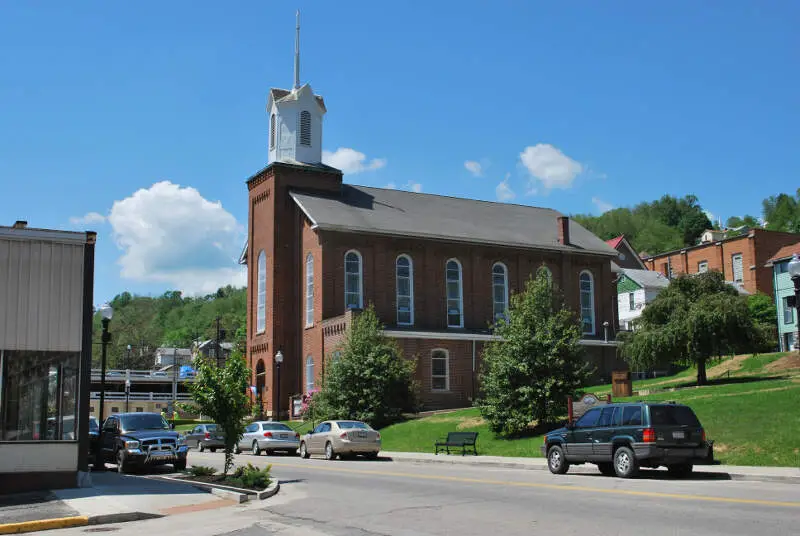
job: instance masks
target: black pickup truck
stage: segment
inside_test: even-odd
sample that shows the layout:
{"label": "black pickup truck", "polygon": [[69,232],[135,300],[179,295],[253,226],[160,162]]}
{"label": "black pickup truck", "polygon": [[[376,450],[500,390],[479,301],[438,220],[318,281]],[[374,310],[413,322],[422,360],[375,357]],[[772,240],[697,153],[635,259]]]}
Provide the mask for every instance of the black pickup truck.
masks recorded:
{"label": "black pickup truck", "polygon": [[159,413],[124,413],[110,416],[105,421],[100,439],[101,445],[101,453],[103,461],[117,464],[118,472],[123,473],[135,468],[150,466],[172,464],[176,471],[186,469],[188,448],[180,434],[174,431]]}

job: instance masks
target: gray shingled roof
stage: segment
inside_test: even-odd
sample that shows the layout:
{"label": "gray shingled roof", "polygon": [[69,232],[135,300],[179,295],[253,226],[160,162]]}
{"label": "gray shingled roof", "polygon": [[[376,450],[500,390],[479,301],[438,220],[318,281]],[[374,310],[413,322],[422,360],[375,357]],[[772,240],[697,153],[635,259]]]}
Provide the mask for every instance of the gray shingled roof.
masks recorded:
{"label": "gray shingled roof", "polygon": [[[278,101],[286,97],[291,94],[291,91],[278,88],[271,88],[271,93],[274,101]],[[317,101],[325,110],[326,108],[323,97],[319,95],[313,95]]]}
{"label": "gray shingled roof", "polygon": [[634,269],[623,268],[623,273],[632,280],[634,281],[644,288],[666,288],[669,284],[669,279],[659,272],[655,271]]}
{"label": "gray shingled roof", "polygon": [[562,214],[552,209],[426,194],[344,184],[340,195],[335,195],[293,191],[291,196],[318,229],[370,233],[399,236],[451,240],[518,247],[576,251],[581,250],[597,254],[616,256],[618,252],[576,222],[570,220],[570,246],[559,245],[558,238],[557,217]]}

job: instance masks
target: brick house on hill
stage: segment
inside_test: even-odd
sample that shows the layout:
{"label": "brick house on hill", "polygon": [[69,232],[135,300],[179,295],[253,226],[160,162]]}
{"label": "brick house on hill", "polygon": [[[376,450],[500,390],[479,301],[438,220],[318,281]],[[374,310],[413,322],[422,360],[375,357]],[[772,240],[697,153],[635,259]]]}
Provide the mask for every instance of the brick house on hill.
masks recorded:
{"label": "brick house on hill", "polygon": [[624,234],[617,237],[606,241],[609,246],[618,251],[616,260],[615,258],[615,263],[622,268],[638,270],[645,270],[646,268],[640,257],[632,247],[625,236]]}
{"label": "brick house on hill", "polygon": [[[580,225],[554,210],[344,184],[339,170],[321,163],[323,101],[297,79],[293,91],[271,90],[268,102],[270,129],[269,165],[247,180],[249,196],[248,242],[240,260],[248,265],[247,330],[247,360],[253,372],[253,384],[265,415],[275,415],[279,391],[281,416],[289,409],[288,397],[305,393],[320,383],[355,313],[373,303],[387,335],[396,339],[406,358],[418,358],[416,374],[425,408],[467,407],[477,391],[477,377],[483,345],[494,337],[489,328],[495,317],[507,311],[510,294],[520,290],[529,276],[544,265],[563,292],[568,304],[582,317],[587,357],[604,378],[619,365],[614,344],[605,341],[604,322],[608,323],[608,340],[614,340],[616,289],[610,262],[618,253]],[[284,357],[277,389],[274,356],[280,350]]]}

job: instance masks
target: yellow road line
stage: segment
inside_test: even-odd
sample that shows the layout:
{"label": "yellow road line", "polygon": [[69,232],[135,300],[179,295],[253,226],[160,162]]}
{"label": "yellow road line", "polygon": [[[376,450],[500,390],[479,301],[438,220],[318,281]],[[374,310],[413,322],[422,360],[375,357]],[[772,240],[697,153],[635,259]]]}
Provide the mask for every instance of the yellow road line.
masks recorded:
{"label": "yellow road line", "polygon": [[299,469],[306,469],[355,474],[397,477],[416,479],[495,485],[569,491],[576,491],[645,497],[727,503],[800,508],[800,502],[791,502],[706,496],[685,494],[613,489],[582,486],[510,481],[506,481],[472,478],[383,471],[374,471],[328,467],[324,467],[317,465],[300,466],[292,464],[287,464],[279,463],[270,463],[274,467],[283,467]]}
{"label": "yellow road line", "polygon": [[87,516],[68,517],[14,523],[0,524],[0,534],[14,534],[37,531],[82,526],[88,525],[89,519]]}

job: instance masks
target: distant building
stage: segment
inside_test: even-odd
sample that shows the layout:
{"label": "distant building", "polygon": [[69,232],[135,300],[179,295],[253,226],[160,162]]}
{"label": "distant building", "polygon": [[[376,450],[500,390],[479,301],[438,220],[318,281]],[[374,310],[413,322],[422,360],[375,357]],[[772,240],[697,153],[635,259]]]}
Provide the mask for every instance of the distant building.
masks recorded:
{"label": "distant building", "polygon": [[794,285],[788,273],[788,264],[794,254],[800,254],[800,241],[782,248],[766,263],[766,267],[772,270],[775,302],[776,305],[779,343],[781,351],[790,351],[795,349],[797,324],[797,309],[788,306],[789,297],[794,295]]}
{"label": "distant building", "polygon": [[619,320],[620,329],[631,330],[633,321],[641,315],[644,308],[665,288],[669,285],[669,280],[661,273],[648,270],[623,269],[617,283]]}
{"label": "distant building", "polygon": [[198,344],[195,351],[196,355],[208,358],[215,359],[219,358],[223,362],[229,357],[234,349],[234,344],[229,342],[220,342],[218,346],[216,340],[213,339],[204,341]]}
{"label": "distant building", "polygon": [[616,264],[622,268],[645,270],[646,268],[639,255],[634,250],[624,235],[621,235],[613,239],[605,241],[606,243],[618,252],[618,256],[615,260]]}
{"label": "distant building", "polygon": [[155,352],[155,367],[159,368],[171,366],[177,362],[178,366],[191,364],[193,357],[193,353],[191,349],[187,348],[180,348],[160,347]]}

